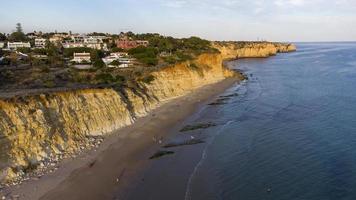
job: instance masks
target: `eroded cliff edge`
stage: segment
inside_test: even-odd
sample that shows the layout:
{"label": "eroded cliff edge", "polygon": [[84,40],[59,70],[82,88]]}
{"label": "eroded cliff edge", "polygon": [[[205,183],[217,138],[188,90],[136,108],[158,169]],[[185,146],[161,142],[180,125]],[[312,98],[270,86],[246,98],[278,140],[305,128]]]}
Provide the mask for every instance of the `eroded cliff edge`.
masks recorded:
{"label": "eroded cliff edge", "polygon": [[275,55],[279,52],[288,52],[297,50],[293,44],[271,43],[247,43],[243,45],[231,42],[220,43],[216,42],[212,44],[221,53],[202,54],[193,60],[165,67],[151,74],[155,79],[148,84],[141,82],[134,88],[127,87],[118,91],[113,89],[88,89],[72,91],[50,93],[4,99],[0,100],[0,182],[12,181],[27,172],[52,161],[57,161],[68,155],[78,152],[83,146],[90,148],[94,139],[125,126],[132,124],[136,118],[144,116],[161,103],[175,97],[182,96],[199,87],[217,82],[229,77],[236,76],[240,79],[244,79],[242,75],[227,69],[223,66],[223,61],[229,59],[256,57],[266,57]]}

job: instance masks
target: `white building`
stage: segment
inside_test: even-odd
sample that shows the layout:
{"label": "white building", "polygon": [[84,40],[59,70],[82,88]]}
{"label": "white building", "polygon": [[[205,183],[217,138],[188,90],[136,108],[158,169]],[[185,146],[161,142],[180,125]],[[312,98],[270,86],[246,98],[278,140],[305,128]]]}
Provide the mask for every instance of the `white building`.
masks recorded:
{"label": "white building", "polygon": [[108,44],[104,43],[102,37],[91,36],[87,36],[77,35],[76,36],[72,36],[70,41],[67,41],[62,44],[64,48],[65,48],[86,47],[99,50],[108,50],[107,45]]}
{"label": "white building", "polygon": [[[113,67],[124,68],[128,67],[133,64],[133,62],[134,60],[128,57],[126,53],[119,54],[113,53],[111,53],[111,55],[106,57],[102,59],[103,61],[107,66],[108,67]],[[112,65],[110,64],[114,61],[117,61],[121,64],[117,65]]]}
{"label": "white building", "polygon": [[67,43],[63,43],[63,48],[72,48],[81,47],[85,47],[84,43],[79,43],[69,42],[65,42]]}
{"label": "white building", "polygon": [[116,60],[120,60],[121,59],[122,61],[122,58],[128,58],[128,53],[124,52],[113,52],[115,53],[110,53],[110,55],[102,59],[105,64],[109,65],[111,63]]}
{"label": "white building", "polygon": [[71,62],[80,63],[86,62],[89,63],[91,62],[90,55],[90,53],[89,53],[83,52],[85,53],[74,53],[74,57],[71,61]]}
{"label": "white building", "polygon": [[8,42],[7,44],[7,48],[11,50],[16,50],[18,48],[31,48],[31,46],[29,42]]}
{"label": "white building", "polygon": [[114,52],[109,54],[111,55],[109,56],[118,57],[116,58],[128,57],[128,53],[126,52]]}
{"label": "white building", "polygon": [[51,43],[55,43],[56,44],[62,42],[64,39],[65,38],[69,37],[69,35],[64,33],[56,33],[58,34],[54,34],[49,40]]}
{"label": "white building", "polygon": [[100,38],[92,37],[94,36],[90,36],[88,37],[84,37],[84,43],[103,43],[103,40]]}
{"label": "white building", "polygon": [[104,49],[102,50],[107,50],[107,45],[104,43],[84,43],[84,46],[90,48],[99,50]]}
{"label": "white building", "polygon": [[149,45],[149,41],[143,40],[136,40],[137,45],[139,46],[143,46],[147,47]]}
{"label": "white building", "polygon": [[39,59],[43,60],[48,59],[48,56],[46,55],[33,55],[33,57]]}
{"label": "white building", "polygon": [[100,37],[92,36],[85,36],[84,39],[84,44],[86,47],[100,50],[100,49],[107,50],[107,46],[103,41],[102,37],[98,36]]}
{"label": "white building", "polygon": [[91,35],[93,36],[87,36],[89,37],[102,40],[107,39],[111,38],[110,37],[104,36],[95,36]]}
{"label": "white building", "polygon": [[0,49],[4,48],[5,44],[4,42],[0,42]]}
{"label": "white building", "polygon": [[102,50],[107,50],[107,45],[104,43],[90,43],[78,42],[80,43],[76,42],[67,42],[62,44],[64,48],[71,48],[82,47],[86,47],[99,50],[104,49]]}
{"label": "white building", "polygon": [[85,38],[85,36],[79,35],[74,35],[70,37],[72,38],[70,39],[72,39],[74,43],[83,43]]}
{"label": "white building", "polygon": [[107,65],[108,65],[114,61],[118,59],[117,57],[109,56],[102,58],[103,62]]}
{"label": "white building", "polygon": [[46,42],[47,40],[43,38],[36,38],[35,41],[35,48],[45,48]]}

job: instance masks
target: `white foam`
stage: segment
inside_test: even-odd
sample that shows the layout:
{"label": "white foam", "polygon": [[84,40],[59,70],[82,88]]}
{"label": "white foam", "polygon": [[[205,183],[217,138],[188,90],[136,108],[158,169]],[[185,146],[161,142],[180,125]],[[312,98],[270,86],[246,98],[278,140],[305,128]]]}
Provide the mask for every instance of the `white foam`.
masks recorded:
{"label": "white foam", "polygon": [[200,160],[194,168],[193,172],[192,173],[189,178],[186,189],[185,198],[185,200],[189,200],[191,199],[191,195],[192,189],[191,187],[193,179],[195,176],[199,168],[203,163],[206,160],[207,156],[208,149],[209,147],[215,139],[224,129],[227,126],[233,122],[235,122],[231,120],[224,124],[223,126],[218,132],[210,141],[206,146],[202,154],[202,156]]}

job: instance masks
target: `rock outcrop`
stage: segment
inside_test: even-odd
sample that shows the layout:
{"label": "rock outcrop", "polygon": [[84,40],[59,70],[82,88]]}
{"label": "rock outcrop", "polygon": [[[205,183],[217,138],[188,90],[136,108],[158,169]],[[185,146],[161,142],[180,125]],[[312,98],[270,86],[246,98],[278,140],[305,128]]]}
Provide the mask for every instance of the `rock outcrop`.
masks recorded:
{"label": "rock outcrop", "polygon": [[294,51],[295,47],[289,44],[257,43],[247,44],[241,48],[235,44],[221,44],[214,43],[214,46],[222,53],[202,54],[194,60],[181,63],[166,67],[152,73],[154,80],[149,83],[140,83],[138,88],[126,88],[119,91],[112,89],[89,89],[33,95],[0,100],[0,182],[15,180],[21,174],[51,160],[58,160],[64,155],[68,155],[77,152],[83,147],[90,148],[89,141],[96,138],[133,123],[136,118],[144,116],[159,105],[159,103],[186,94],[199,87],[217,82],[232,76],[243,76],[223,67],[223,60],[230,59],[252,57],[266,57],[274,55],[278,52],[285,52]]}
{"label": "rock outcrop", "polygon": [[279,43],[261,42],[228,42],[224,43],[218,42],[216,42],[212,44],[216,48],[220,50],[222,56],[227,59],[250,58],[265,58],[267,57],[276,55],[278,53],[286,53],[296,51],[296,46],[292,44]]}

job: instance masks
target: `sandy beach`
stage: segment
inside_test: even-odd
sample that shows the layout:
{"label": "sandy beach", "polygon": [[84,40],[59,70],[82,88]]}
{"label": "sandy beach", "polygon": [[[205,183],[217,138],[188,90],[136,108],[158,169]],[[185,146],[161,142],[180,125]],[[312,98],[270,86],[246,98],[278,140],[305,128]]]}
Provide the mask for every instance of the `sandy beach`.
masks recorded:
{"label": "sandy beach", "polygon": [[[57,170],[40,178],[32,179],[19,186],[3,191],[3,195],[7,197],[16,197],[29,200],[36,199],[123,199],[126,192],[135,182],[144,181],[139,175],[143,170],[151,165],[155,160],[148,159],[161,147],[165,140],[173,136],[193,114],[197,112],[213,98],[225,91],[225,90],[238,81],[236,78],[230,78],[220,82],[200,88],[185,96],[179,97],[165,103],[158,108],[152,111],[148,116],[138,119],[134,125],[126,127],[106,137],[103,143],[98,149],[92,150],[77,157],[78,158],[64,160],[59,165]],[[155,138],[161,138],[161,143]]]}

